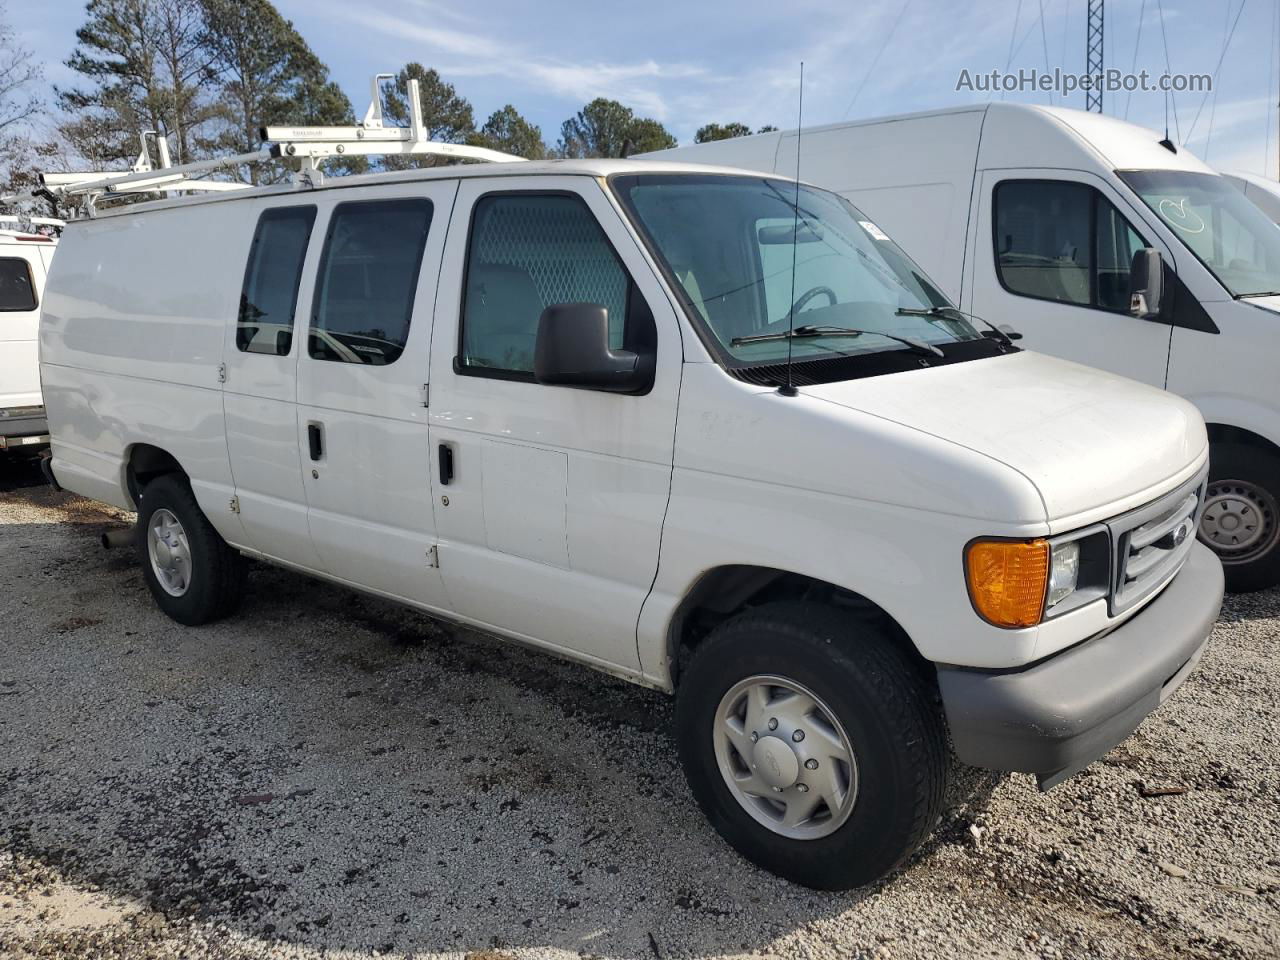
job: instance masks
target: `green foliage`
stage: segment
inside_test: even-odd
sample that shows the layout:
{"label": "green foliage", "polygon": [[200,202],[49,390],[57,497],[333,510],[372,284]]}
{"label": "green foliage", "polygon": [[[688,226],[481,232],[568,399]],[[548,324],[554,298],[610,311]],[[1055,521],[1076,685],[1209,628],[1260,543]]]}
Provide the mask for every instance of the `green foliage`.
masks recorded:
{"label": "green foliage", "polygon": [[732,122],[725,124],[712,123],[700,127],[695,134],[695,143],[702,143],[733,138],[752,134],[750,127],[742,123]]}
{"label": "green foliage", "polygon": [[[458,95],[454,86],[442,80],[436,70],[426,68],[418,62],[411,62],[397,73],[395,88],[385,91],[385,113],[389,120],[408,126],[410,115],[407,95],[408,79],[418,79],[423,122],[430,139],[448,143],[465,143],[476,134],[472,106],[466,99]],[[381,162],[388,169],[404,169],[442,165],[449,162],[446,158],[431,156],[387,157]]]}
{"label": "green foliage", "polygon": [[71,116],[61,130],[78,152],[97,163],[106,164],[131,159],[138,151],[138,134],[143,130],[156,130],[170,139],[174,163],[197,159],[201,132],[218,113],[212,90],[216,82],[211,53],[205,42],[204,19],[200,0],[88,0],[85,24],[77,32],[78,45],[66,64],[83,78],[87,86],[57,90],[57,104]]}
{"label": "green foliage", "polygon": [[637,118],[631,109],[613,100],[598,97],[562,125],[560,143],[556,152],[563,157],[581,158],[588,157],[618,157],[676,146],[677,141],[658,121],[647,118]]}
{"label": "green foliage", "polygon": [[[279,14],[271,0],[201,0],[206,22],[205,36],[220,83],[220,103],[224,125],[215,144],[220,152],[248,152],[257,148],[259,125],[344,125],[356,122],[349,100],[330,78],[328,70],[289,21]],[[253,183],[270,172],[249,166],[245,173]],[[364,158],[341,161],[344,168],[364,168]]]}
{"label": "green foliage", "polygon": [[530,123],[511,105],[507,104],[492,114],[481,128],[468,138],[468,143],[524,157],[531,160],[543,159],[548,153],[539,127]]}
{"label": "green foliage", "polygon": [[759,128],[756,132],[759,134],[778,131],[779,127],[772,125],[766,125]]}

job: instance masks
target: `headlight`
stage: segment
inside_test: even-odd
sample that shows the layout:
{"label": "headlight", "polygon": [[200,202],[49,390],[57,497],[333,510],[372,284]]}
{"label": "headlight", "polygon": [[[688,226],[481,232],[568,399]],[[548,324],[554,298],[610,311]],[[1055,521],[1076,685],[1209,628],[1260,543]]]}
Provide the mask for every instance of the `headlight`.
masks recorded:
{"label": "headlight", "polygon": [[970,596],[975,610],[990,623],[1004,628],[1017,628],[1033,626],[1039,623],[1044,611],[1050,564],[1050,545],[1044,538],[1030,541],[998,540],[978,540],[970,543],[966,553],[966,572]]}
{"label": "headlight", "polygon": [[1078,585],[1080,568],[1080,544],[1076,541],[1056,544],[1052,547],[1046,609],[1051,609],[1074,593]]}
{"label": "headlight", "polygon": [[1066,613],[1106,595],[1110,578],[1110,540],[1104,527],[1098,525],[1053,540],[974,540],[966,549],[965,566],[968,591],[975,610],[992,625],[1013,629],[1034,626],[1049,618]]}

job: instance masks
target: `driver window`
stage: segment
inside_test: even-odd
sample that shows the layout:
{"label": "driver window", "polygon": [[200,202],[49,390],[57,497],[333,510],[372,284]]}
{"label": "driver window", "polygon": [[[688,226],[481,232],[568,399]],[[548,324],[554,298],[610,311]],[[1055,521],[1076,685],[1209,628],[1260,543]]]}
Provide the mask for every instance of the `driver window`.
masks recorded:
{"label": "driver window", "polygon": [[1095,189],[1084,184],[1052,181],[1017,180],[999,183],[994,191],[993,234],[998,278],[1005,289],[1016,295],[1117,312],[1127,311],[1129,300],[1129,277],[1133,255],[1147,244],[1112,204]]}

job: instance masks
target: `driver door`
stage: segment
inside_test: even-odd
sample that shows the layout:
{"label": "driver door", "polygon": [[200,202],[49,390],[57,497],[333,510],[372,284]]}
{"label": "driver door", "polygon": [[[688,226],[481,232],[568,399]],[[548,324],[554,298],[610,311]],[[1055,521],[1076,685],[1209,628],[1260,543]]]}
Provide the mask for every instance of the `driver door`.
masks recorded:
{"label": "driver door", "polygon": [[1117,373],[1161,388],[1165,386],[1172,326],[1159,321],[1134,318],[1128,313],[1130,265],[1134,251],[1150,245],[1171,265],[1170,251],[1159,239],[1135,227],[1143,219],[1101,179],[1085,173],[1059,170],[994,170],[982,174],[970,284],[962,307],[998,325],[1008,325],[1024,334],[1022,347]]}
{"label": "driver door", "polygon": [[[443,259],[431,354],[430,418],[441,571],[456,613],[486,626],[598,664],[638,671],[636,636],[638,615],[656,574],[660,536],[670,487],[681,360],[680,339],[674,310],[602,185],[592,177],[552,176],[533,178],[476,177],[461,181]],[[656,381],[643,396],[539,384],[532,367],[540,315],[548,305],[577,302],[606,305],[617,346],[656,342]]]}

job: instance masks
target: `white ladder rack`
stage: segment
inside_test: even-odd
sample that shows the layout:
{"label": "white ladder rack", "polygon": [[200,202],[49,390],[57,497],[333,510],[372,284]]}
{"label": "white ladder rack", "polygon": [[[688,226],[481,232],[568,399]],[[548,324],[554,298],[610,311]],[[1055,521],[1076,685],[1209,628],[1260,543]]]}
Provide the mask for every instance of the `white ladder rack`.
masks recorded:
{"label": "white ladder rack", "polygon": [[[166,139],[151,131],[142,134],[142,151],[129,171],[107,172],[41,173],[39,189],[0,197],[3,204],[40,197],[54,203],[71,198],[83,200],[87,214],[92,218],[101,199],[142,193],[188,191],[210,192],[248,189],[249,183],[192,178],[196,175],[277,160],[292,161],[295,168],[293,182],[296,187],[318,187],[325,178],[317,163],[326,158],[345,156],[431,156],[492,162],[523,162],[526,158],[481,147],[432,141],[428,136],[421,110],[418,80],[408,80],[409,127],[386,126],[383,119],[381,82],[393,75],[380,73],[372,79],[372,100],[361,124],[344,127],[304,127],[270,126],[258,128],[264,146],[256,151],[172,166]],[[152,165],[150,145],[154,142],[159,165]]]}

